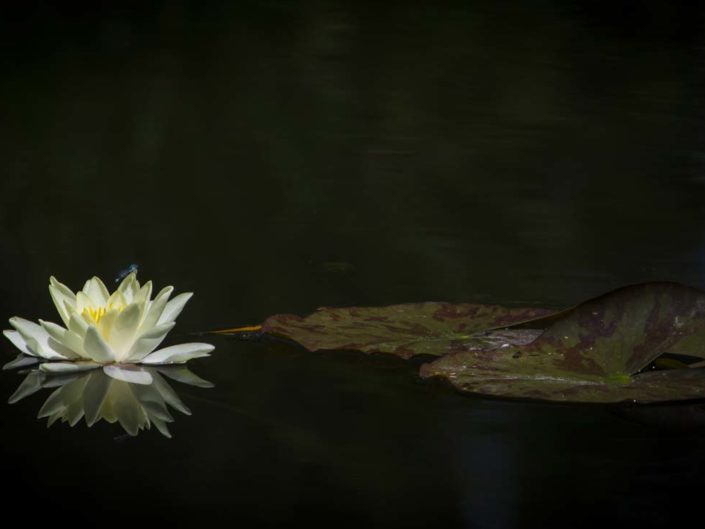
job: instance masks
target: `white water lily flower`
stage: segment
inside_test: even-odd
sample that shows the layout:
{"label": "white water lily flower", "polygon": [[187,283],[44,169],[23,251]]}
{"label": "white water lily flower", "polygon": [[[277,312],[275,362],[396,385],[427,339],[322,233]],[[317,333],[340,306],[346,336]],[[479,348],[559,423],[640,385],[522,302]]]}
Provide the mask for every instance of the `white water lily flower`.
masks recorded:
{"label": "white water lily flower", "polygon": [[75,294],[66,286],[51,277],[49,291],[65,327],[39,319],[39,324],[16,316],[9,320],[14,329],[2,332],[23,354],[19,357],[4,368],[26,366],[34,360],[41,362],[40,369],[46,372],[61,373],[74,372],[103,367],[105,373],[116,379],[139,384],[151,384],[151,375],[146,371],[136,368],[132,364],[160,365],[183,363],[194,358],[207,356],[215,347],[204,343],[186,343],[155,350],[173,327],[176,319],[193,293],[183,293],[169,300],[173,287],[165,287],[151,300],[152,286],[151,280],[141,286],[132,272],[121,283],[111,295],[102,281],[97,277],[87,280],[83,289]]}

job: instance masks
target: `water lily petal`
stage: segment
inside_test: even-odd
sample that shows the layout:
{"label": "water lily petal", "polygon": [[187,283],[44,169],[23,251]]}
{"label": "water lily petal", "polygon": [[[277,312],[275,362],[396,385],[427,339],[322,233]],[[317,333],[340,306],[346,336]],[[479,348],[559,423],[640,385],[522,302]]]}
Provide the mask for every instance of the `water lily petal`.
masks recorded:
{"label": "water lily petal", "polygon": [[42,363],[39,367],[43,372],[59,374],[80,372],[94,369],[100,366],[98,363],[86,361],[82,361],[80,362],[48,362]]}
{"label": "water lily petal", "polygon": [[135,366],[131,367],[116,365],[109,365],[102,367],[105,374],[115,379],[130,383],[142,385],[149,385],[152,383],[153,379],[152,375],[146,370]]}
{"label": "water lily petal", "polygon": [[69,299],[75,299],[75,293],[67,286],[59,281],[52,275],[50,278],[50,286],[51,286],[64,296]]}
{"label": "water lily petal", "polygon": [[83,347],[84,340],[84,336],[78,334],[72,331],[65,332],[64,338],[62,343],[65,347],[73,352],[80,358],[85,359],[89,358]]}
{"label": "water lily petal", "polygon": [[39,322],[42,328],[46,331],[49,336],[47,343],[51,348],[59,353],[67,359],[79,359],[85,356],[82,351],[82,347],[77,348],[73,347],[74,343],[69,336],[68,340],[67,337],[71,332],[55,323],[44,321],[40,319]]}
{"label": "water lily petal", "polygon": [[68,324],[68,330],[69,330],[80,336],[85,336],[87,330],[90,325],[80,313],[74,311],[70,316]]}
{"label": "water lily petal", "polygon": [[187,343],[172,346],[156,351],[143,358],[142,363],[147,364],[161,364],[184,363],[191,359],[208,356],[210,352],[214,350],[214,345],[203,343]]}
{"label": "water lily petal", "polygon": [[159,325],[139,337],[133,345],[124,361],[137,363],[141,361],[144,357],[154,350],[163,340],[176,323],[171,322],[165,324]]}
{"label": "water lily petal", "polygon": [[10,323],[20,335],[20,337],[24,340],[26,347],[33,356],[43,356],[40,343],[48,339],[48,334],[39,325],[35,323],[20,317],[14,317],[9,320]]}
{"label": "water lily petal", "polygon": [[51,360],[65,360],[67,357],[52,346],[49,341],[50,337],[46,330],[37,324],[19,317],[14,317],[9,320],[11,325],[18,331],[22,339],[25,341],[27,349],[36,356]]}
{"label": "water lily petal", "polygon": [[66,359],[71,360],[78,360],[85,359],[85,356],[65,346],[63,343],[59,342],[50,336],[47,343],[47,345],[54,351],[61,355]]}
{"label": "water lily petal", "polygon": [[98,277],[94,276],[93,280],[95,281],[99,290],[101,291],[102,295],[102,299],[104,299],[104,303],[107,303],[108,298],[109,300],[110,293],[107,287],[103,281]]}
{"label": "water lily petal", "polygon": [[101,336],[96,327],[91,326],[87,329],[83,346],[84,349],[89,358],[98,362],[104,363],[111,362],[115,360],[114,352]]}
{"label": "water lily petal", "polygon": [[122,311],[116,308],[113,308],[106,311],[99,319],[95,324],[100,334],[108,341],[112,344],[111,335],[114,324],[121,312]]}
{"label": "water lily petal", "polygon": [[93,301],[87,294],[82,291],[78,291],[76,295],[76,301],[75,312],[82,314],[86,308],[96,307],[96,305]]}
{"label": "water lily petal", "polygon": [[3,365],[2,370],[8,370],[15,369],[28,366],[33,365],[39,362],[38,358],[33,356],[29,356],[25,354],[20,354],[13,360]]}
{"label": "water lily petal", "polygon": [[60,342],[63,342],[67,329],[56,324],[55,323],[46,321],[39,319],[39,323],[42,328],[49,334],[49,336]]}
{"label": "water lily petal", "polygon": [[138,282],[136,278],[136,272],[132,272],[122,281],[118,288],[116,292],[120,292],[124,297],[127,304],[132,303],[140,287]]}
{"label": "water lily petal", "polygon": [[167,286],[160,291],[155,298],[149,305],[145,313],[144,318],[140,326],[140,332],[146,332],[158,323],[170,296],[173,291],[173,286]]}
{"label": "water lily petal", "polygon": [[3,333],[19,350],[28,355],[35,356],[33,352],[31,352],[27,346],[26,341],[22,337],[18,331],[14,330],[4,330]]}
{"label": "water lily petal", "polygon": [[152,281],[147,281],[139,290],[135,295],[134,302],[148,302],[151,297],[153,286]]}
{"label": "water lily petal", "polygon": [[67,286],[57,281],[53,275],[50,279],[50,284],[49,288],[50,294],[60,316],[67,326],[69,318],[66,306],[75,307],[76,301],[76,296]]}
{"label": "water lily petal", "polygon": [[146,305],[143,301],[131,304],[117,315],[110,333],[110,344],[114,351],[116,356],[116,360],[121,361],[125,359],[136,338]]}
{"label": "water lily petal", "polygon": [[104,283],[99,278],[94,276],[86,282],[83,289],[83,293],[92,301],[93,306],[105,306],[109,297],[109,293]]}
{"label": "water lily petal", "polygon": [[174,321],[181,312],[188,301],[193,295],[190,291],[179,295],[167,303],[158,321],[158,324]]}
{"label": "water lily petal", "polygon": [[119,290],[115,290],[111,295],[107,302],[107,306],[112,306],[121,307],[129,304],[123,292]]}

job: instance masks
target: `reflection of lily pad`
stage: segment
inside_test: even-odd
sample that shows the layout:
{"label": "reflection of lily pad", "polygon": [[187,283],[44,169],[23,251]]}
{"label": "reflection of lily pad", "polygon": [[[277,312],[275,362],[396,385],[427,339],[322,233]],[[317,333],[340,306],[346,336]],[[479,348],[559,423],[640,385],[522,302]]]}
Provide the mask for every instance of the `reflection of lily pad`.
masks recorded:
{"label": "reflection of lily pad", "polygon": [[[272,316],[262,324],[262,332],[288,338],[297,342],[309,350],[355,350],[368,353],[377,352],[392,353],[405,359],[420,354],[441,356],[452,350],[456,344],[473,342],[485,346],[492,342],[492,337],[475,334],[490,329],[511,326],[551,314],[549,310],[538,308],[509,308],[496,305],[458,304],[428,302],[377,307],[323,308],[304,318],[288,314]],[[524,343],[536,337],[536,333],[523,331],[514,333],[502,339]]]}
{"label": "reflection of lily pad", "polygon": [[441,376],[447,378],[460,390],[498,396],[581,402],[614,402],[625,401],[650,402],[705,398],[705,369],[677,369],[639,373],[663,353],[670,352],[705,358],[705,292],[673,283],[652,283],[622,288],[558,313],[533,308],[508,308],[492,305],[424,303],[372,308],[321,309],[306,318],[289,315],[272,316],[262,325],[263,332],[292,339],[312,351],[340,349],[391,353],[404,358],[424,354],[442,357],[422,367],[422,377]]}

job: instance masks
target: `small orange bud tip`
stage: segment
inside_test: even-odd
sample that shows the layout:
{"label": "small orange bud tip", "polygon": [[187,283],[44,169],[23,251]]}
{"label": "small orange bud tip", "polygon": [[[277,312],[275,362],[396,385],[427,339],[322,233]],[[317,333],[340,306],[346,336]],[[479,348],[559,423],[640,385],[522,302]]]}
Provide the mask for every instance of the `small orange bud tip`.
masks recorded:
{"label": "small orange bud tip", "polygon": [[248,326],[211,331],[212,333],[219,334],[233,334],[253,332],[257,332],[261,331],[262,325],[255,325],[253,326]]}

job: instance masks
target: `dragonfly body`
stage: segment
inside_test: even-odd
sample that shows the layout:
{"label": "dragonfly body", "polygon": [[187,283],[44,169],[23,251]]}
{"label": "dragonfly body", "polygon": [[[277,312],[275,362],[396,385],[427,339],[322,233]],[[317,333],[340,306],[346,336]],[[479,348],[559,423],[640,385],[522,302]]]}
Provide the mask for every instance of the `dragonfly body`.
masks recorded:
{"label": "dragonfly body", "polygon": [[130,264],[128,267],[121,271],[119,273],[115,280],[116,284],[122,280],[130,274],[138,271],[138,265],[136,264]]}

